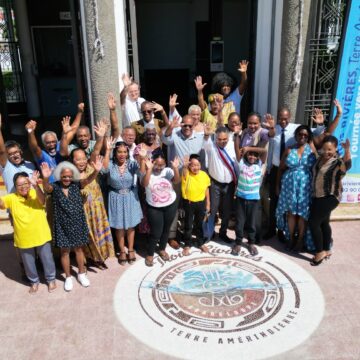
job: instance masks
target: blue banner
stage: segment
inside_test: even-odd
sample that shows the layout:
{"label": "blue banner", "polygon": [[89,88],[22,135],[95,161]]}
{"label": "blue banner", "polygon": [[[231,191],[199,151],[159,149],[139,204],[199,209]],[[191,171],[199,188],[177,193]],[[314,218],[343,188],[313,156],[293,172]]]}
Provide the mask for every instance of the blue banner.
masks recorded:
{"label": "blue banner", "polygon": [[[340,143],[349,138],[351,145],[352,167],[343,180],[344,191],[342,201],[348,203],[360,202],[360,146],[359,142],[360,132],[360,0],[354,0],[349,2],[348,6],[350,7],[347,12],[347,22],[343,30],[343,45],[339,60],[339,66],[336,93],[336,98],[341,102],[343,109],[343,114],[338,126],[334,134],[338,138]],[[334,108],[334,116],[336,111]]]}

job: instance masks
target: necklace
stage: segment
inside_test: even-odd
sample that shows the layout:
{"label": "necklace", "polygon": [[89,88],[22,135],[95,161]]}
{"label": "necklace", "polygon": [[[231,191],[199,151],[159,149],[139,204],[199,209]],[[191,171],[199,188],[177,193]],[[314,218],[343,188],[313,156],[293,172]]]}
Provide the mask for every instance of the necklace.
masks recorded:
{"label": "necklace", "polygon": [[122,176],[126,170],[127,166],[127,161],[125,161],[122,165],[118,165],[119,171],[119,172]]}

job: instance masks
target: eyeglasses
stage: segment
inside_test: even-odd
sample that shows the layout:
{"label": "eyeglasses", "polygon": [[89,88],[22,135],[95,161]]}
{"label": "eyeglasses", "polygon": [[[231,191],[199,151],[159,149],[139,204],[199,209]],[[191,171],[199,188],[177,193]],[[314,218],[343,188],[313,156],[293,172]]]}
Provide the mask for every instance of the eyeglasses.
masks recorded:
{"label": "eyeglasses", "polygon": [[153,110],[142,110],[142,113],[153,113]]}
{"label": "eyeglasses", "polygon": [[66,176],[61,176],[61,179],[73,179],[73,176],[69,176],[65,175]]}
{"label": "eyeglasses", "polygon": [[18,150],[17,151],[10,153],[8,153],[8,157],[13,157],[22,153],[20,152],[22,151]]}
{"label": "eyeglasses", "polygon": [[193,126],[189,124],[183,124],[182,127],[185,128],[192,128]]}

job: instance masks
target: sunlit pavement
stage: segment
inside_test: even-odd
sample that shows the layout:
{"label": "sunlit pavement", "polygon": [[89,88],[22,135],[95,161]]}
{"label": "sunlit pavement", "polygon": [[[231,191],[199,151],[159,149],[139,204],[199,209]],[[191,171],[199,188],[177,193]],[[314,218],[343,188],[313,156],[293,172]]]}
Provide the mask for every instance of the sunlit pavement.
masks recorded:
{"label": "sunlit pavement", "polygon": [[[0,240],[0,359],[98,359],[172,359],[171,353],[167,354],[161,353],[145,345],[126,331],[116,316],[114,308],[114,291],[117,283],[122,274],[130,265],[123,267],[118,264],[115,258],[107,261],[108,270],[89,269],[88,274],[91,281],[91,287],[84,289],[77,281],[69,294],[64,291],[62,273],[58,273],[57,290],[53,293],[49,294],[45,283],[41,284],[38,293],[32,296],[28,294],[28,287],[21,279],[21,273],[13,246],[11,235],[2,235]],[[334,253],[330,260],[317,267],[309,266],[310,254],[292,255],[284,251],[282,245],[275,240],[263,242],[262,247],[268,251],[279,252],[305,269],[317,282],[321,289],[325,299],[324,317],[318,327],[307,340],[291,350],[271,359],[360,359],[360,253],[359,249],[360,235],[360,221],[332,222],[334,242]],[[143,258],[138,256],[137,262],[144,262]],[[6,224],[0,223],[3,231]],[[233,231],[228,234],[233,237]],[[256,357],[256,346],[254,352]]]}

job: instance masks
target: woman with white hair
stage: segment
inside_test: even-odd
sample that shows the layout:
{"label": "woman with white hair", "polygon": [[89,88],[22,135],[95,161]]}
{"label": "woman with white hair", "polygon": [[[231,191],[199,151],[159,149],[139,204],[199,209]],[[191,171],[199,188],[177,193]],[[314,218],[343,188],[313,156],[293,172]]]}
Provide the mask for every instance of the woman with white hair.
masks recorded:
{"label": "woman with white hair", "polygon": [[53,175],[56,181],[50,185],[49,178],[51,175],[51,169],[47,163],[41,163],[41,169],[43,180],[44,188],[46,192],[51,194],[52,198],[54,214],[54,226],[53,230],[54,234],[55,245],[61,249],[61,262],[66,277],[64,287],[65,291],[71,291],[73,287],[73,281],[70,272],[70,250],[74,249],[79,270],[78,276],[78,280],[82,286],[88,287],[90,282],[86,275],[84,254],[81,246],[88,244],[89,232],[83,207],[83,199],[80,190],[93,181],[101,170],[103,162],[102,157],[98,156],[92,164],[94,171],[86,179],[80,179],[80,174],[76,167],[71,163],[66,161],[60,163],[54,170]]}

